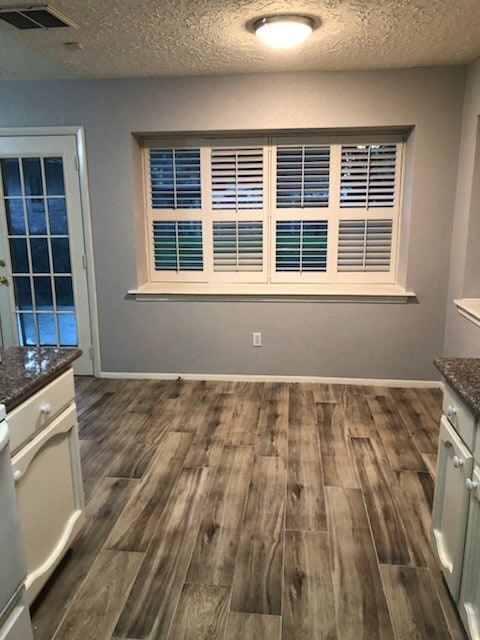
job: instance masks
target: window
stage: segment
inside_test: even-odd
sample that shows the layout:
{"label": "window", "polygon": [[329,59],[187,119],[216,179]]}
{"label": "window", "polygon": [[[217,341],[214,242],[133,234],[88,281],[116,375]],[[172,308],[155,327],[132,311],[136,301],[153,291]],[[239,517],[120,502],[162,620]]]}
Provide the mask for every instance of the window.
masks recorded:
{"label": "window", "polygon": [[233,293],[240,285],[242,291],[262,292],[299,291],[304,284],[311,290],[317,284],[395,284],[396,250],[399,222],[403,144],[399,138],[371,136],[361,139],[350,136],[318,139],[304,136],[272,138],[257,138],[145,141],[144,159],[150,283],[164,283],[167,291],[185,291],[187,284],[213,290],[220,284],[230,284]]}

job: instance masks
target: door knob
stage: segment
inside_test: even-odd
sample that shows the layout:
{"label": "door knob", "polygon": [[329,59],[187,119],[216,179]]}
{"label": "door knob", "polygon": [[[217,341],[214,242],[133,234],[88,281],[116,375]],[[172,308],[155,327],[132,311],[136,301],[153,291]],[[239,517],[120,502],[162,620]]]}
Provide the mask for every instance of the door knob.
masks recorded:
{"label": "door knob", "polygon": [[471,491],[477,488],[478,486],[478,482],[474,481],[470,480],[472,479],[467,479],[466,482],[466,487],[468,491]]}
{"label": "door knob", "polygon": [[8,279],[4,276],[0,276],[0,284],[3,285],[8,286],[9,284]]}
{"label": "door knob", "polygon": [[464,461],[463,459],[458,457],[459,456],[454,456],[453,459],[453,464],[455,468],[458,468],[464,465]]}

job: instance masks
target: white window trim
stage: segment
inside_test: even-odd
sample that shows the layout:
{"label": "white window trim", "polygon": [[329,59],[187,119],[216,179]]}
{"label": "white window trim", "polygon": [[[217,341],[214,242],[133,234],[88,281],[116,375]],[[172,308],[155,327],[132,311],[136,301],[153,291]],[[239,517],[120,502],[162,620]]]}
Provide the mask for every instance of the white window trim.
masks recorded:
{"label": "white window trim", "polygon": [[[277,219],[321,219],[323,209],[277,209],[275,205],[275,175],[269,169],[271,162],[266,163],[264,210],[240,211],[236,213],[237,219],[253,220],[257,214],[264,222],[265,255],[273,268],[267,282],[265,270],[248,282],[242,282],[242,273],[216,274],[213,282],[213,259],[212,224],[204,224],[225,218],[224,211],[213,210],[205,205],[211,200],[210,187],[210,146],[226,146],[267,145],[267,154],[275,153],[276,145],[329,144],[334,153],[340,154],[342,144],[403,142],[405,137],[395,134],[330,135],[222,138],[205,136],[201,138],[154,137],[142,140],[144,164],[144,193],[146,217],[145,237],[148,254],[150,281],[127,291],[137,299],[165,299],[223,297],[243,299],[316,298],[323,301],[406,302],[416,295],[395,282],[398,265],[398,245],[400,237],[404,152],[404,144],[397,147],[400,153],[395,188],[397,203],[397,214],[392,217],[391,208],[360,208],[333,206],[339,196],[340,175],[331,174],[329,206],[324,209],[330,232],[337,238],[339,219],[392,219],[392,240],[390,272],[381,272],[382,278],[375,272],[336,272],[338,242],[328,242],[327,272],[313,275],[295,273],[290,284],[284,272],[280,279],[275,272],[275,248],[271,249],[267,244],[275,237],[273,228]],[[173,211],[183,220],[203,220],[204,271],[197,274],[188,271],[183,281],[177,272],[173,272],[171,279],[163,272],[160,280],[154,270],[151,234],[151,224],[154,219],[173,219],[172,211],[152,209],[148,187],[148,150],[163,147],[168,148],[201,147],[201,174],[202,208]]]}

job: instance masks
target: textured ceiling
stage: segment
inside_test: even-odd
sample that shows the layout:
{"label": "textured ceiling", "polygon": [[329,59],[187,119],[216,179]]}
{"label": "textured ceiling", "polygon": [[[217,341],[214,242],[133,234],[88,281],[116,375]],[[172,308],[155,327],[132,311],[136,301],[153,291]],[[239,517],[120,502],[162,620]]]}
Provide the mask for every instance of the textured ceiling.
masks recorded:
{"label": "textured ceiling", "polygon": [[[52,0],[53,5],[80,25],[79,29],[55,29],[47,31],[19,31],[7,24],[0,23],[0,79],[58,78],[63,77],[107,78],[220,74],[309,70],[345,70],[462,64],[480,57],[480,0],[336,0],[285,2],[268,0],[114,0]],[[279,52],[265,49],[245,26],[253,20],[264,15],[293,12],[312,16],[320,23],[310,40],[299,49]],[[63,42],[81,41],[85,48],[75,51],[66,50]],[[20,3],[10,0],[0,0],[0,7]]]}

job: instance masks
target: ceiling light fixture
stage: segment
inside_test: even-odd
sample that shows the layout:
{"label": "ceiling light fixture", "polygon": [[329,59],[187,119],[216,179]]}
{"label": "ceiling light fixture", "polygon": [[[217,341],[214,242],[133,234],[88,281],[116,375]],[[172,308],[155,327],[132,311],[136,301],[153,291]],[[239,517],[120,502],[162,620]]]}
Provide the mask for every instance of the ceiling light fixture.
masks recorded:
{"label": "ceiling light fixture", "polygon": [[311,34],[313,30],[314,24],[313,20],[308,17],[297,15],[277,15],[262,18],[256,21],[253,25],[253,29],[255,33],[264,44],[273,48],[293,48],[303,43]]}

